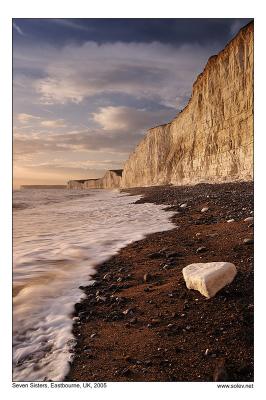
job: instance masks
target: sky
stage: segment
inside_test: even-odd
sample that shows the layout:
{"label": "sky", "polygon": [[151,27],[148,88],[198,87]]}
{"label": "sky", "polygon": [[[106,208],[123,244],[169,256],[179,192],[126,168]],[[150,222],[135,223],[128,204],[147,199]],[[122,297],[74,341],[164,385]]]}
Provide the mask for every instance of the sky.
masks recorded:
{"label": "sky", "polygon": [[67,19],[13,19],[13,166],[14,188],[27,184],[65,184],[68,180],[102,177],[107,169],[120,169],[147,129],[170,121],[186,104],[191,95],[192,85],[197,76],[203,69],[209,57],[219,52],[250,19]]}

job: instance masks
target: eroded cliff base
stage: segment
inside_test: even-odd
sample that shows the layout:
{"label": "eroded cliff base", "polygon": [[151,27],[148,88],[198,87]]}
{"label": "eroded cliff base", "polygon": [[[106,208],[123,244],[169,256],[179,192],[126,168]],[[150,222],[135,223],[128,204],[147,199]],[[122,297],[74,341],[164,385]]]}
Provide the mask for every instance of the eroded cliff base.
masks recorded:
{"label": "eroded cliff base", "polygon": [[[77,340],[74,360],[67,381],[211,381],[215,380],[240,381],[253,381],[253,223],[243,221],[253,215],[253,182],[210,185],[206,184],[183,187],[170,186],[130,189],[130,194],[144,194],[144,198],[139,201],[171,205],[171,209],[179,212],[172,219],[176,226],[173,230],[154,234],[125,248],[98,268],[95,285],[82,288],[88,296],[82,303],[76,305],[76,322],[73,330]],[[219,292],[214,298],[207,300],[197,292],[186,288],[181,269],[192,262],[227,261],[237,265],[238,273],[233,283]],[[181,203],[187,203],[187,208],[180,208]],[[200,212],[203,207],[209,207],[207,212]],[[206,249],[201,252],[196,251],[201,247]],[[244,244],[244,238],[250,240]],[[231,218],[236,221],[228,223]]]}

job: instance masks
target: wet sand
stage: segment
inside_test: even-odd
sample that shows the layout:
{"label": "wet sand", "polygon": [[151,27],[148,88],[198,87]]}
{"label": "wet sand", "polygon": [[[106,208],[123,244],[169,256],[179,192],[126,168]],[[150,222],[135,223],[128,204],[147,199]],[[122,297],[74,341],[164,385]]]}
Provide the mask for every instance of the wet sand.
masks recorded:
{"label": "wet sand", "polygon": [[[156,233],[126,247],[106,262],[100,265],[93,286],[81,287],[88,297],[75,306],[75,323],[73,329],[77,342],[74,352],[74,359],[66,381],[73,381],[253,381],[253,222],[244,222],[245,218],[253,216],[253,182],[242,182],[214,185],[202,184],[191,187],[178,187],[168,186],[128,189],[128,193],[145,195],[138,203],[148,202],[167,204],[178,213],[171,218],[176,226],[172,231]],[[206,262],[227,261],[236,264],[238,272],[234,281],[210,299],[205,299],[199,292],[187,289],[182,274],[182,268],[194,262]],[[208,211],[201,213],[202,207],[209,207]],[[186,208],[179,207],[183,203],[188,203]],[[251,239],[246,244],[243,239]],[[236,221],[228,223],[231,218]]]}

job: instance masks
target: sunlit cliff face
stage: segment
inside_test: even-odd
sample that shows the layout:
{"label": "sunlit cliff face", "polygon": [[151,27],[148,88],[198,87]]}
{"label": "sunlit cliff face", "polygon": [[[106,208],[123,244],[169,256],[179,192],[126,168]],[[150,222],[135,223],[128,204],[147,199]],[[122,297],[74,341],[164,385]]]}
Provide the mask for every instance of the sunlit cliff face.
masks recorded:
{"label": "sunlit cliff face", "polygon": [[14,187],[24,184],[63,184],[70,179],[84,179],[101,177],[107,169],[120,169],[130,153],[143,136],[146,129],[169,121],[183,108],[190,96],[193,81],[205,64],[209,56],[220,50],[225,44],[247,20],[176,20],[128,20],[38,20],[15,19],[13,26],[14,49],[13,54],[13,137]]}

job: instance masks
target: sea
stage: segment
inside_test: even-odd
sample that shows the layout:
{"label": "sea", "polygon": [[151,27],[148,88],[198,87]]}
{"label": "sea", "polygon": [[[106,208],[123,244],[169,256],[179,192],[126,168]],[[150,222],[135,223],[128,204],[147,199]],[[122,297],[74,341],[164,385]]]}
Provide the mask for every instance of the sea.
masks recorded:
{"label": "sea", "polygon": [[164,210],[165,206],[150,203],[134,204],[142,196],[133,196],[114,190],[97,190],[37,189],[22,189],[13,192],[13,381],[63,381],[68,372],[72,361],[75,339],[72,332],[74,307],[85,295],[79,287],[92,284],[98,266],[130,243],[143,239],[148,234],[173,229],[174,225],[169,221],[174,212]]}

